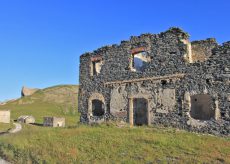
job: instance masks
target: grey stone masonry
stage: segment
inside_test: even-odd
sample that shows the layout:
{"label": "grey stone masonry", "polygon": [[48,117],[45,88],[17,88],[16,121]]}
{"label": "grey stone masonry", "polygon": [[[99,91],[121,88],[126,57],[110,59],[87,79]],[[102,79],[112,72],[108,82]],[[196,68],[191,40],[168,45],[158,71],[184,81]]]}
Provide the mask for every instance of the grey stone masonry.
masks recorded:
{"label": "grey stone masonry", "polygon": [[43,125],[43,126],[50,127],[65,127],[65,118],[59,117],[44,117],[43,120],[44,118]]}
{"label": "grey stone masonry", "polygon": [[108,120],[125,121],[134,126],[145,125],[152,125],[167,126],[199,132],[208,133],[219,135],[230,135],[230,42],[223,43],[222,45],[218,45],[215,39],[210,39],[190,42],[188,34],[178,28],[172,28],[159,34],[143,34],[139,36],[132,36],[129,41],[122,41],[120,45],[105,46],[93,52],[81,55],[80,62],[79,112],[81,113],[81,123],[100,123]]}

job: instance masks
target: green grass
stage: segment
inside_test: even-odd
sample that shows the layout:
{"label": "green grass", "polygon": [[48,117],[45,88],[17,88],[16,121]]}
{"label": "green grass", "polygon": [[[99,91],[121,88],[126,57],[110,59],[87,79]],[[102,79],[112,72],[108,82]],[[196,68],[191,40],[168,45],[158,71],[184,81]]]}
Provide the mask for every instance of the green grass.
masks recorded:
{"label": "green grass", "polygon": [[0,106],[0,110],[4,110],[7,109],[11,111],[11,118],[12,120],[16,120],[19,116],[24,115],[31,115],[35,117],[36,121],[36,123],[42,124],[43,122],[43,117],[48,116],[66,117],[66,124],[69,125],[76,125],[77,121],[78,122],[79,115],[77,111],[77,96],[78,95],[73,92],[77,92],[77,86],[71,85],[64,85],[62,86],[58,86],[47,88],[46,89],[37,91],[36,93],[31,96],[25,97],[13,102],[11,102],[3,106]]}
{"label": "green grass", "polygon": [[51,128],[37,127],[29,125],[23,127],[23,131],[17,134],[6,137],[0,137],[0,152],[8,157],[8,160],[18,163],[34,162],[43,163],[41,162],[54,163],[135,163],[151,163],[160,162],[165,163],[169,162],[184,163],[202,163],[206,162],[211,163],[216,163],[221,162],[230,163],[230,140],[226,138],[221,138],[205,135],[199,135],[173,129],[166,129],[141,127],[131,128],[127,127],[121,128],[108,124],[98,126],[87,126],[81,125],[70,128]]}
{"label": "green grass", "polygon": [[13,124],[12,123],[8,124],[4,123],[0,123],[0,132],[4,132],[12,128],[13,126]]}
{"label": "green grass", "polygon": [[[122,128],[118,128],[114,123],[106,123],[102,125],[88,126],[79,124],[79,115],[77,112],[77,103],[76,86],[57,86],[38,91],[34,95],[20,99],[14,102],[9,103],[4,106],[0,106],[0,109],[11,109],[12,120],[21,115],[33,115],[36,119],[36,123],[43,123],[43,116],[61,116],[66,118],[68,128],[51,128],[28,125],[23,125],[23,130],[19,133],[6,136],[0,136],[0,156],[4,157],[13,163],[103,163],[230,163],[230,139],[186,132],[168,128],[144,127],[138,127],[130,128],[126,126]],[[0,124],[0,129],[6,129],[12,125]]]}

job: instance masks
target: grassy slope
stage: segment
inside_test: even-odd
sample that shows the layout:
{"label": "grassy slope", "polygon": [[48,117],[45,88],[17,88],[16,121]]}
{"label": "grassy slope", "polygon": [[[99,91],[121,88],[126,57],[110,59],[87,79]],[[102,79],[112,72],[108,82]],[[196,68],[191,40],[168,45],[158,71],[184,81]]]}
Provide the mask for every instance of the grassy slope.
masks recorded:
{"label": "grassy slope", "polygon": [[8,130],[14,126],[11,124],[0,123],[0,133],[3,132],[7,131]]}
{"label": "grassy slope", "polygon": [[221,138],[204,135],[200,135],[172,129],[146,128],[148,127],[132,128],[127,127],[119,128],[111,124],[106,124],[98,126],[86,126],[75,123],[79,120],[79,116],[76,111],[77,101],[77,97],[73,97],[74,86],[59,86],[46,89],[38,92],[32,96],[21,99],[0,108],[5,109],[11,109],[13,119],[23,114],[30,114],[34,115],[39,123],[42,123],[42,117],[48,115],[64,116],[67,120],[67,125],[71,126],[75,125],[75,127],[59,128],[50,128],[28,125],[23,125],[23,131],[14,135],[0,137],[0,154],[6,156],[11,162],[18,163],[37,162],[41,163],[45,161],[49,163],[78,163],[84,161],[84,163],[137,163],[154,163],[158,162],[193,163],[205,162],[212,163],[217,163],[221,162],[230,163],[230,138]]}
{"label": "grassy slope", "polygon": [[81,162],[88,163],[119,163],[123,162],[128,163],[146,163],[159,161],[164,162],[188,163],[211,162],[216,163],[221,162],[230,163],[230,140],[226,139],[209,136],[200,136],[196,134],[181,131],[177,131],[173,129],[164,129],[148,128],[144,127],[140,128],[118,128],[114,126],[108,126],[104,125],[93,127],[89,127],[81,125],[76,127],[62,129],[58,128],[55,129],[49,128],[26,126],[22,132],[13,136],[5,137],[1,137],[0,141],[4,143],[9,143],[14,146],[9,146],[3,143],[0,147],[10,160],[19,163],[26,163],[27,160],[39,162],[45,161],[49,163],[77,163]]}
{"label": "grassy slope", "polygon": [[70,85],[65,85],[63,86],[57,86],[38,91],[34,94],[32,96],[24,97],[20,99],[3,106],[0,106],[0,110],[8,109],[11,110],[11,119],[14,120],[18,118],[19,116],[24,115],[33,115],[35,118],[37,123],[42,123],[43,121],[43,117],[46,116],[64,116],[66,119],[67,125],[75,125],[78,120],[77,121],[78,116],[77,107],[77,94],[78,86]]}

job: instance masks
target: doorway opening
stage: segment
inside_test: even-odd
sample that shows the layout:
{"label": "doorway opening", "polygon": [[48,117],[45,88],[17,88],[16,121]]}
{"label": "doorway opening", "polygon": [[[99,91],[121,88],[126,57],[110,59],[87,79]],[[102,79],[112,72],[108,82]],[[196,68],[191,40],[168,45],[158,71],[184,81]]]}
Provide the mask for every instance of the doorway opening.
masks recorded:
{"label": "doorway opening", "polygon": [[92,100],[92,110],[93,116],[103,116],[105,114],[104,105],[102,101],[98,100]]}
{"label": "doorway opening", "polygon": [[142,98],[135,98],[133,101],[133,106],[134,116],[133,120],[134,118],[134,125],[140,126],[144,125],[148,125],[148,101],[146,99]]}

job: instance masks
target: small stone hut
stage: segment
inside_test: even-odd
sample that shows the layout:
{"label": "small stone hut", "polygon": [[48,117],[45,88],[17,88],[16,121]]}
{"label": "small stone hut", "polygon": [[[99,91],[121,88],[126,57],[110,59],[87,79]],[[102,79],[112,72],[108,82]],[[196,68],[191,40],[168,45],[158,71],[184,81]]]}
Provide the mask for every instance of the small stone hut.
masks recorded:
{"label": "small stone hut", "polygon": [[8,110],[3,110],[5,111],[0,111],[0,123],[10,123],[10,111]]}
{"label": "small stone hut", "polygon": [[44,119],[43,126],[54,127],[65,127],[65,118],[59,117],[44,117]]}
{"label": "small stone hut", "polygon": [[17,120],[17,122],[22,123],[28,124],[32,124],[35,123],[35,118],[32,116],[28,116],[24,115],[26,116],[20,116]]}

